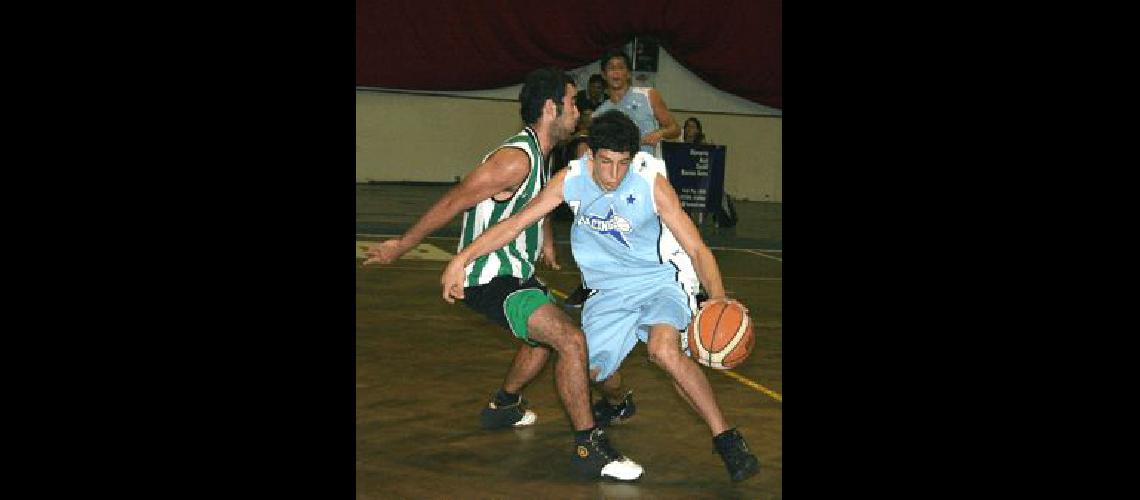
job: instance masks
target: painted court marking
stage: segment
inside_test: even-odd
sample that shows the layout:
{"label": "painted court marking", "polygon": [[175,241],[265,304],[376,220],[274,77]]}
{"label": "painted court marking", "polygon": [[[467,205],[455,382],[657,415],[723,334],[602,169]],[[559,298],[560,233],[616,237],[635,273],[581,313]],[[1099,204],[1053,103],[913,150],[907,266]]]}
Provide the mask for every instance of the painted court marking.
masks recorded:
{"label": "painted court marking", "polygon": [[[452,258],[452,254],[445,251],[434,245],[426,243],[421,243],[399,258],[401,259],[416,260],[440,261],[447,262]],[[364,241],[356,241],[356,258],[366,258],[364,251],[368,244],[376,242]]]}
{"label": "painted court marking", "polygon": [[765,394],[778,402],[782,402],[782,396],[778,393],[767,388],[749,379],[730,370],[717,370],[720,372],[738,381],[747,386]]}
{"label": "painted court marking", "polygon": [[740,249],[743,251],[756,255],[768,258],[782,262],[782,258],[776,257],[757,251],[749,249]]}

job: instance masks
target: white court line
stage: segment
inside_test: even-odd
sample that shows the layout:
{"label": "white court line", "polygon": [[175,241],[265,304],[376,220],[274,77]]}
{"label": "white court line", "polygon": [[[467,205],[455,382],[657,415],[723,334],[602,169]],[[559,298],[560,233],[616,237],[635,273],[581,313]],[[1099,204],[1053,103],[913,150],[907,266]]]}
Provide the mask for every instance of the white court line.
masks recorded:
{"label": "white court line", "polygon": [[782,249],[751,249],[728,247],[708,247],[712,250],[740,251],[751,252],[759,252],[778,253],[782,253]]}
{"label": "white court line", "polygon": [[743,250],[753,254],[768,258],[782,262],[782,259],[780,258],[769,255],[752,250],[748,249],[743,249]]}

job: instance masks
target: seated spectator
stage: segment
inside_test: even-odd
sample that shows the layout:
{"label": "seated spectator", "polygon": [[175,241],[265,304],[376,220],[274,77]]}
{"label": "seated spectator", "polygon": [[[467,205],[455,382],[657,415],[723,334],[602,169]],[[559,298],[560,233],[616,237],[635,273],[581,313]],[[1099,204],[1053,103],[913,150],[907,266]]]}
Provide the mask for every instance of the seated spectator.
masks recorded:
{"label": "seated spectator", "polygon": [[578,92],[576,99],[576,104],[582,116],[586,116],[590,114],[605,100],[609,97],[605,91],[605,81],[600,74],[595,73],[589,78],[587,88]]}
{"label": "seated spectator", "polygon": [[[727,228],[733,227],[737,224],[738,218],[733,199],[725,189],[721,201],[715,209],[711,211],[712,216],[717,226]],[[683,126],[683,141],[686,143],[706,145],[710,144],[707,140],[703,132],[703,128],[699,120],[695,117],[690,117],[685,122]],[[703,217],[698,217],[698,219],[703,219]]]}
{"label": "seated spectator", "polygon": [[695,117],[690,117],[685,122],[683,126],[683,142],[694,144],[708,144],[708,143],[703,132],[703,128],[700,121]]}

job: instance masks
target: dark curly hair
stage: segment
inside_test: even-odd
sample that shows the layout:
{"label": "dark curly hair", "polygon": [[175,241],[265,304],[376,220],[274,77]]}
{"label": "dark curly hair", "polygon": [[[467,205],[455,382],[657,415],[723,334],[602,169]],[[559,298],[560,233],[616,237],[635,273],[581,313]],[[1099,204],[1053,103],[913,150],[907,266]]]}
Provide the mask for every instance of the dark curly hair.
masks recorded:
{"label": "dark curly hair", "polygon": [[610,110],[595,116],[590,125],[588,142],[590,149],[596,153],[602,149],[607,149],[617,153],[627,152],[634,156],[640,149],[640,133],[635,123],[623,113],[617,110]]}
{"label": "dark curly hair", "polygon": [[608,61],[615,57],[622,57],[627,69],[632,69],[632,63],[630,57],[620,48],[612,48],[605,52],[599,62],[601,70],[604,72]]}
{"label": "dark curly hair", "polygon": [[533,126],[541,115],[543,106],[547,99],[552,99],[561,114],[562,101],[566,91],[566,84],[574,85],[573,79],[562,70],[552,67],[535,70],[528,74],[519,93],[520,115],[524,123]]}

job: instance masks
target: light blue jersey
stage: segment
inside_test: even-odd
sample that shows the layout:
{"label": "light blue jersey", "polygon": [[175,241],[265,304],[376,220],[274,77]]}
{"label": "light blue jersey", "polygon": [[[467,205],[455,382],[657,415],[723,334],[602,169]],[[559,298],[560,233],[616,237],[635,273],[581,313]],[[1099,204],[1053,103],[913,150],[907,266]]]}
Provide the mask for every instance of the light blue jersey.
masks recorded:
{"label": "light blue jersey", "polygon": [[[630,87],[620,101],[616,104],[609,99],[605,99],[594,111],[593,116],[597,116],[608,110],[617,109],[630,118],[638,126],[640,137],[659,129],[660,125],[655,116],[649,98],[650,87]],[[641,151],[646,152],[658,158],[662,158],[657,146],[640,144]]]}
{"label": "light blue jersey", "polygon": [[679,247],[659,218],[654,197],[654,184],[658,176],[664,177],[664,162],[640,151],[633,159],[625,176],[616,189],[608,192],[599,187],[589,172],[586,158],[570,162],[563,187],[563,198],[575,214],[571,235],[572,254],[582,273],[585,287],[597,291],[583,304],[582,327],[587,339],[590,369],[599,371],[595,380],[607,379],[617,368],[639,340],[647,343],[649,327],[656,324],[670,324],[680,331],[685,331],[695,310],[695,289],[676,264],[680,260],[691,267],[688,257]]}
{"label": "light blue jersey", "polygon": [[668,231],[659,219],[654,198],[654,183],[664,164],[643,153],[638,153],[633,159],[625,176],[615,190],[608,192],[599,187],[588,171],[585,158],[570,162],[563,188],[564,199],[574,213],[574,221],[570,231],[572,251],[583,276],[584,285],[591,289],[613,289],[647,281],[677,281],[678,268],[669,263],[668,255],[663,255],[661,244],[663,232]]}

